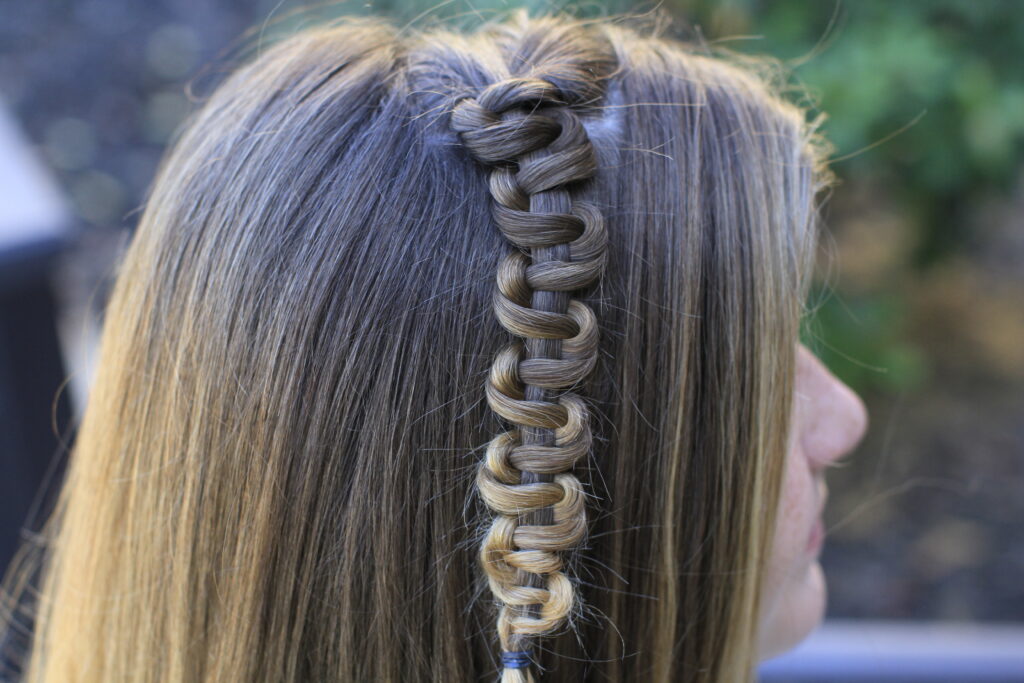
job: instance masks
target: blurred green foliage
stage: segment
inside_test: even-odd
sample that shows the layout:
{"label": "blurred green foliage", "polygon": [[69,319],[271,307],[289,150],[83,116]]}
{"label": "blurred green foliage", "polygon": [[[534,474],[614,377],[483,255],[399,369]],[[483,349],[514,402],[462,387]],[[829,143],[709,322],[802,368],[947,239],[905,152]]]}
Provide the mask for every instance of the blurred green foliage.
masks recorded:
{"label": "blurred green foliage", "polygon": [[[880,273],[879,281],[853,294],[827,284],[813,297],[816,314],[809,326],[809,341],[839,375],[858,390],[897,391],[917,387],[927,376],[930,343],[912,339],[908,329],[915,311],[902,284],[971,248],[977,207],[994,196],[1010,194],[1019,176],[1024,139],[1024,7],[1009,1],[949,0],[833,3],[789,0],[682,3],[684,14],[710,27],[714,35],[725,38],[731,33],[755,33],[762,38],[727,43],[734,49],[766,53],[789,61],[795,78],[829,116],[823,130],[836,149],[833,167],[843,184],[858,183],[870,186],[878,203],[892,207],[913,238],[899,273]],[[843,212],[829,216],[829,223],[844,221]],[[858,254],[844,253],[847,262]]]}
{"label": "blurred green foliage", "polygon": [[[736,2],[747,21],[764,35],[764,51],[782,58],[806,60],[794,72],[812,91],[831,119],[824,129],[842,158],[853,155],[838,168],[844,176],[863,174],[877,179],[891,188],[900,204],[924,225],[917,257],[925,265],[960,245],[969,235],[959,210],[979,193],[1008,188],[1018,172],[1024,136],[1024,8],[1010,1],[944,0],[836,4],[790,0],[778,2]],[[725,4],[695,2],[697,13],[712,17]]]}

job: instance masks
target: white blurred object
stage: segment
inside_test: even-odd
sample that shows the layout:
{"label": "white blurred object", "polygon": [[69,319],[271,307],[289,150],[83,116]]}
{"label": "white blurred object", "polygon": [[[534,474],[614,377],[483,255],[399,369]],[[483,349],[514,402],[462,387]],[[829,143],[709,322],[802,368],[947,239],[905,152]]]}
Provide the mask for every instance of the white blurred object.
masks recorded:
{"label": "white blurred object", "polygon": [[885,622],[862,620],[829,620],[796,649],[762,665],[760,672],[764,683],[839,683],[870,682],[877,683],[914,682],[1001,683],[1024,682],[1024,625],[935,622]]}
{"label": "white blurred object", "polygon": [[[72,209],[58,183],[5,104],[0,99],[0,295],[10,291],[20,292],[27,282],[51,281],[62,265],[58,257],[79,235],[73,231],[75,220]],[[92,374],[98,332],[86,306],[70,307],[65,305],[68,293],[55,286],[58,309],[57,320],[63,367],[71,370],[68,386],[73,410],[79,413],[84,406]],[[13,329],[23,325],[22,321],[0,314],[0,327],[9,326]]]}
{"label": "white blurred object", "polygon": [[64,238],[71,223],[71,213],[53,178],[40,160],[6,107],[0,101],[0,254]]}

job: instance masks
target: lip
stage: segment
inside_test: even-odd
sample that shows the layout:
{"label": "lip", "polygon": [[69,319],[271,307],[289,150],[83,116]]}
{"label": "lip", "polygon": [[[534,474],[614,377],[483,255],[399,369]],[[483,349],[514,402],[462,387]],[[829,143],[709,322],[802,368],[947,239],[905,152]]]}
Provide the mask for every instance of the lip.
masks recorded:
{"label": "lip", "polygon": [[809,553],[815,555],[820,552],[823,545],[825,533],[824,523],[820,515],[816,520],[809,534],[807,549]]}

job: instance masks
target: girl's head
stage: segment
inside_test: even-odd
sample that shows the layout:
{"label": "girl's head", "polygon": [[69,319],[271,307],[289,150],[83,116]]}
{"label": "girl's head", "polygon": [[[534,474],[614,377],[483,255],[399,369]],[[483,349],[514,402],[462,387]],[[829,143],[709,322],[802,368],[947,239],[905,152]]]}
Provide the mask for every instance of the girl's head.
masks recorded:
{"label": "girl's head", "polygon": [[[822,467],[858,437],[860,404],[798,348],[798,329],[815,245],[814,196],[824,180],[811,126],[753,73],[681,44],[603,22],[518,18],[471,33],[399,30],[371,20],[305,31],[272,47],[232,74],[194,117],[161,168],[107,311],[98,373],[51,528],[31,664],[31,680],[342,680],[489,680],[502,668],[506,680],[589,680],[740,681],[758,660],[799,640],[820,617],[823,595],[811,534]],[[828,441],[829,420],[838,414],[843,437]]]}

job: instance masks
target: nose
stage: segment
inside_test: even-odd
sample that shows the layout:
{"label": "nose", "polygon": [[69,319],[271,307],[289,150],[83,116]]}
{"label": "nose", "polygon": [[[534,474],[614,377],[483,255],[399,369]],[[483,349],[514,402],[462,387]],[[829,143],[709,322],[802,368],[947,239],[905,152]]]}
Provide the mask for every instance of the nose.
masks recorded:
{"label": "nose", "polygon": [[812,465],[817,468],[825,468],[854,449],[864,436],[868,423],[868,415],[864,403],[854,391],[834,375],[809,351],[802,348],[798,361],[797,392],[803,403],[801,433],[801,446]]}

